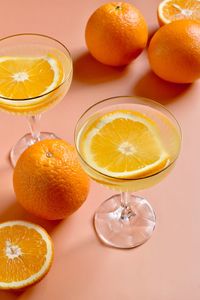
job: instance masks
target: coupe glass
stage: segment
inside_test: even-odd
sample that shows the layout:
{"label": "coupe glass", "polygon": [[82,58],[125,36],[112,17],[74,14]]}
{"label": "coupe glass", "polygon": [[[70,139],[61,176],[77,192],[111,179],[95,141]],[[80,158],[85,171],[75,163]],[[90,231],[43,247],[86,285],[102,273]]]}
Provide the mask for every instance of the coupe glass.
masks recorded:
{"label": "coupe glass", "polygon": [[[154,229],[156,220],[154,211],[149,203],[142,197],[132,194],[132,192],[145,189],[156,184],[164,178],[171,170],[179,154],[181,141],[181,132],[179,124],[171,113],[163,106],[151,100],[137,97],[125,96],[106,99],[92,106],[82,115],[77,124],[75,131],[75,141],[76,147],[80,161],[84,169],[92,179],[114,190],[118,190],[120,193],[113,196],[101,204],[95,213],[94,218],[94,225],[98,236],[105,244],[119,248],[133,248],[143,243],[149,239]],[[137,177],[133,179],[127,179],[108,176],[108,173],[100,171],[91,164],[91,154],[83,153],[81,146],[86,132],[91,124],[104,115],[119,110],[130,111],[136,114],[141,114],[156,124],[157,132],[157,137],[167,153],[169,158],[168,163],[164,165],[157,171],[148,175]],[[113,162],[117,164],[113,154]]]}
{"label": "coupe glass", "polygon": [[[43,94],[39,94],[31,98],[21,99],[22,98],[15,99],[11,97],[7,98],[0,95],[0,109],[9,113],[26,116],[28,120],[30,129],[30,133],[22,137],[12,149],[10,153],[10,159],[13,166],[15,166],[17,160],[23,151],[28,147],[39,140],[48,139],[53,139],[58,138],[54,133],[44,132],[40,132],[39,122],[41,117],[41,113],[45,111],[63,99],[69,88],[71,83],[73,70],[72,59],[69,51],[62,43],[51,37],[39,34],[19,34],[10,36],[0,39],[0,57],[44,57],[50,54],[58,61],[62,69],[63,75],[62,80],[57,87],[51,88]],[[11,74],[12,79],[16,74]],[[25,78],[17,78],[22,80]]]}

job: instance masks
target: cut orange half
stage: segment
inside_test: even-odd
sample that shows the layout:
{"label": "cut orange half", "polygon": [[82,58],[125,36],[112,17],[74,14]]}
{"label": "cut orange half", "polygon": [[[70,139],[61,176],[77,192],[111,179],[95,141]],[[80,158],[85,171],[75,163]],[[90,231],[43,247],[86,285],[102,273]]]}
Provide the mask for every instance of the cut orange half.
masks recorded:
{"label": "cut orange half", "polygon": [[190,19],[200,21],[200,1],[198,0],[164,0],[159,4],[158,9],[158,18],[160,25],[162,25],[170,23],[173,21],[183,19]]}
{"label": "cut orange half", "polygon": [[63,71],[60,62],[54,57],[50,55],[42,57],[0,57],[0,95],[9,99],[24,99],[36,97],[47,93],[51,91],[55,88],[62,82],[63,76]]}
{"label": "cut orange half", "polygon": [[41,279],[48,271],[52,263],[53,255],[53,247],[51,239],[45,230],[40,226],[24,221],[11,221],[0,224],[0,289],[19,289],[33,284]]}
{"label": "cut orange half", "polygon": [[96,170],[106,175],[117,178],[130,179],[137,179],[151,175],[160,171],[168,165],[169,161],[169,157],[162,145],[159,136],[158,129],[154,121],[150,119],[146,116],[138,112],[119,110],[105,115],[92,122],[89,122],[82,131],[79,136],[80,151],[86,162]]}

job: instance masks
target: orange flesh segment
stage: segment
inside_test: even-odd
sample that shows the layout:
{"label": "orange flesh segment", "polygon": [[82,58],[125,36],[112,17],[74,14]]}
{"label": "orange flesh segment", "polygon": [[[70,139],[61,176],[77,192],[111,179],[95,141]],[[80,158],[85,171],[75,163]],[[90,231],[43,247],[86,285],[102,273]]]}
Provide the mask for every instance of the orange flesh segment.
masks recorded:
{"label": "orange flesh segment", "polygon": [[[52,260],[52,254],[51,242],[48,236],[42,228],[36,225],[27,222],[21,221],[12,221],[0,224],[0,288],[20,288],[20,285],[23,286],[29,285],[33,283],[43,276],[48,270]],[[14,222],[16,224],[11,224]]]}
{"label": "orange flesh segment", "polygon": [[161,2],[158,9],[158,14],[160,21],[164,24],[166,24],[176,20],[183,19],[190,19],[200,21],[200,1],[196,0],[185,0],[187,1],[179,0],[167,0]]}

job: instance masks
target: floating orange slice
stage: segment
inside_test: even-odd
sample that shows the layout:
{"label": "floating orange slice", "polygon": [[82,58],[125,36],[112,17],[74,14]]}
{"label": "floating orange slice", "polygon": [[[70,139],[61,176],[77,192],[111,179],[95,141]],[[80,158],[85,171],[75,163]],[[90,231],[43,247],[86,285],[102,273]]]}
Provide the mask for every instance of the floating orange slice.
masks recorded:
{"label": "floating orange slice", "polygon": [[63,71],[60,62],[51,55],[48,55],[43,57],[0,57],[0,96],[2,96],[11,99],[24,99],[36,97],[42,95],[51,91],[55,88],[62,82],[63,76]]}
{"label": "floating orange slice", "polygon": [[92,122],[87,124],[80,134],[80,150],[83,157],[94,169],[106,175],[111,176],[116,178],[133,179],[141,178],[158,172],[164,168],[169,163],[169,157],[162,145],[159,136],[157,127],[154,121],[151,120],[141,113],[131,111],[119,110],[105,115]]}

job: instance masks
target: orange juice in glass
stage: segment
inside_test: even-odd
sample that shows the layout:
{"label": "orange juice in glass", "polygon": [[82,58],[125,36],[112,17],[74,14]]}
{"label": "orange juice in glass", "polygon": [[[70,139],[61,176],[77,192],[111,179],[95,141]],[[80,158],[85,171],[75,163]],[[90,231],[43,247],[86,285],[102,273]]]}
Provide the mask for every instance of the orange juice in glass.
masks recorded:
{"label": "orange juice in glass", "polygon": [[85,112],[78,122],[75,132],[75,141],[77,150],[82,166],[92,179],[112,189],[120,192],[104,202],[97,210],[94,217],[94,223],[96,231],[100,239],[105,243],[114,247],[123,248],[131,248],[139,245],[145,242],[151,235],[155,226],[155,215],[152,208],[146,199],[132,194],[134,191],[145,189],[159,182],[170,172],[179,154],[181,142],[181,130],[176,120],[173,116],[165,107],[151,100],[135,97],[116,97],[104,100],[94,105]]}
{"label": "orange juice in glass", "polygon": [[13,166],[15,165],[18,158],[23,151],[29,146],[39,140],[53,138],[58,138],[52,133],[45,132],[41,133],[39,129],[39,120],[42,113],[63,99],[71,84],[73,69],[71,56],[67,48],[61,43],[53,38],[44,35],[36,34],[20,34],[0,39],[0,110],[19,115],[27,116],[29,122],[31,133],[24,135],[12,149],[10,154],[10,158]]}

